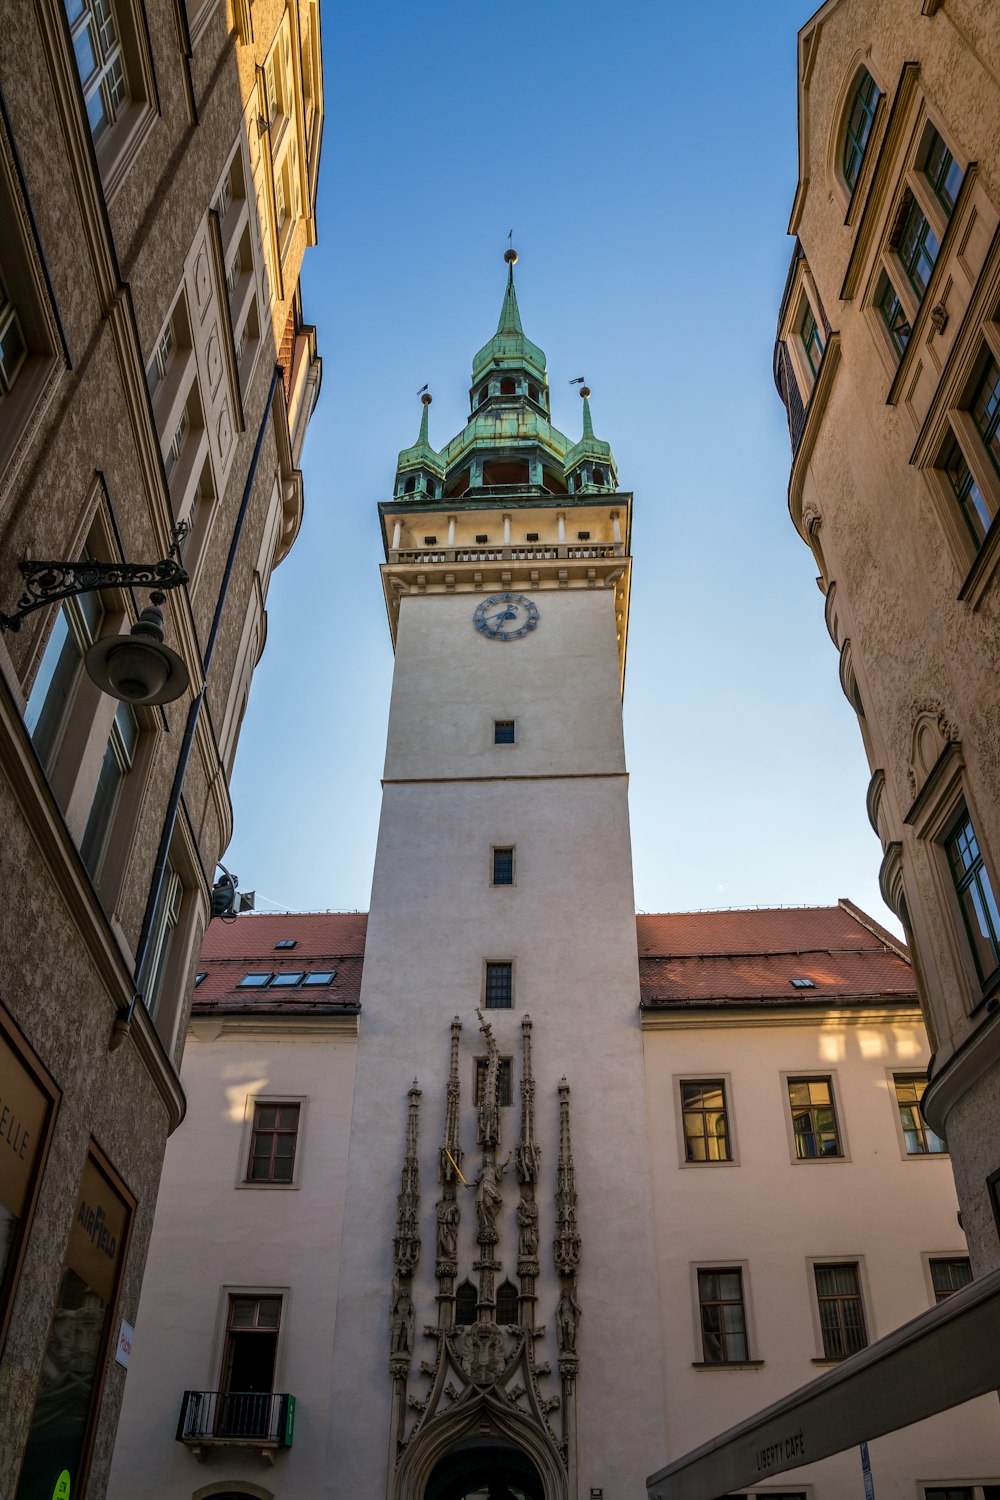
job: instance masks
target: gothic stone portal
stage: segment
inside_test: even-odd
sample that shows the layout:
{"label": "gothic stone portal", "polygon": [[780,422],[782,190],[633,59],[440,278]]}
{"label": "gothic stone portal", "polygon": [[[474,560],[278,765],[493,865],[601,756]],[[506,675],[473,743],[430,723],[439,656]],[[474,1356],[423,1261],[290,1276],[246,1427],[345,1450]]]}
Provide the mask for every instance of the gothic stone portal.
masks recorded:
{"label": "gothic stone portal", "polygon": [[519,1448],[502,1440],[494,1439],[458,1444],[435,1465],[424,1492],[424,1500],[544,1500],[544,1484],[533,1463]]}

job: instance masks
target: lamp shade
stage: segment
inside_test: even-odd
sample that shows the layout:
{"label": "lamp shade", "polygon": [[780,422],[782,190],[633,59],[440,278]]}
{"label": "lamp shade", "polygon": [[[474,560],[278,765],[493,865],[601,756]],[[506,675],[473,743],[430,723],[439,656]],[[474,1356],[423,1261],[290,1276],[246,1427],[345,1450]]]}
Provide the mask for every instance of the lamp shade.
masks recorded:
{"label": "lamp shade", "polygon": [[189,676],[182,658],[163,642],[163,613],[154,603],[146,608],[127,635],[102,637],[91,646],[85,656],[86,670],[93,681],[110,696],[135,705],[158,705],[173,701],[182,695],[189,685]]}

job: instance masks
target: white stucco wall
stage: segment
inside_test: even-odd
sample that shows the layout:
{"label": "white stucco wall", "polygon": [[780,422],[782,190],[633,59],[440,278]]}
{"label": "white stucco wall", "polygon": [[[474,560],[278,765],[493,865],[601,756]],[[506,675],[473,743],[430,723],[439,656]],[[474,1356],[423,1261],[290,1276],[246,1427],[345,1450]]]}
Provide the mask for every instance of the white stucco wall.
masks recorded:
{"label": "white stucco wall", "polygon": [[[522,641],[485,641],[472,627],[476,595],[407,596],[402,602],[382,811],[365,956],[362,1024],[348,1189],[349,1211],[358,1206],[345,1246],[330,1406],[329,1471],[339,1473],[344,1493],[374,1497],[385,1492],[389,1437],[388,1317],[395,1207],[403,1149],[407,1089],[415,1075],[421,1087],[422,1256],[416,1279],[417,1329],[437,1321],[434,1269],[436,1160],[443,1132],[451,1018],[462,1017],[463,1143],[470,1180],[478,1165],[471,1100],[472,1058],[485,1052],[476,1022],[485,958],[514,960],[515,1006],[489,1014],[502,1053],[515,1057],[515,1102],[520,1075],[520,1023],[525,1010],[533,1016],[538,1138],[541,1144],[539,1321],[549,1328],[536,1350],[556,1368],[554,1326],[558,1287],[552,1266],[559,1078],[568,1077],[583,1249],[578,1413],[580,1490],[602,1486],[607,1497],[637,1494],[665,1439],[642,1089],[635,927],[613,599],[609,590],[539,591],[540,627]],[[498,1257],[516,1282],[515,1182],[508,1175]],[[475,1281],[474,1202],[463,1196],[458,1275]],[[490,844],[516,846],[516,887],[490,888]],[[418,1363],[434,1358],[435,1343],[418,1336],[410,1391],[426,1394]],[[518,744],[493,746],[493,719],[516,718]],[[517,1102],[503,1117],[503,1154],[518,1141]],[[560,1391],[555,1372],[544,1394]]]}
{"label": "white stucco wall", "polygon": [[[723,1016],[689,1016],[683,1029],[644,1032],[646,1095],[652,1155],[660,1313],[669,1389],[667,1463],[823,1372],[811,1260],[860,1261],[870,1342],[933,1305],[925,1257],[967,1256],[948,1156],[904,1156],[890,1074],[925,1071],[929,1053],[923,1028],[915,1014],[877,1025],[865,1021],[735,1024]],[[870,1443],[878,1500],[916,1500],[918,1482],[996,1479],[999,1472],[996,1399],[989,1397]],[[750,1327],[750,1358],[764,1362],[757,1369],[693,1368],[702,1358],[694,1266],[742,1264]],[[677,1104],[679,1079],[725,1075],[738,1164],[684,1165]],[[833,1075],[846,1156],[792,1163],[784,1072],[804,1076]],[[862,1493],[858,1452],[854,1450],[766,1482],[765,1491],[812,1483],[816,1500]]]}
{"label": "white stucco wall", "polygon": [[[323,1494],[325,1410],[335,1323],[348,1144],[357,1040],[309,1031],[305,1037],[226,1034],[211,1040],[216,1023],[195,1021],[185,1052],[182,1076],[189,1102],[186,1120],[169,1141],[108,1494],[110,1500],[188,1500],[196,1489],[214,1482],[248,1480],[288,1497]],[[182,1395],[186,1389],[218,1390],[229,1289],[279,1291],[283,1302],[274,1389],[296,1396],[295,1441],[269,1471],[258,1454],[216,1450],[203,1467],[175,1437]],[[302,1100],[294,1188],[243,1185],[249,1140],[247,1103],[254,1096]]]}

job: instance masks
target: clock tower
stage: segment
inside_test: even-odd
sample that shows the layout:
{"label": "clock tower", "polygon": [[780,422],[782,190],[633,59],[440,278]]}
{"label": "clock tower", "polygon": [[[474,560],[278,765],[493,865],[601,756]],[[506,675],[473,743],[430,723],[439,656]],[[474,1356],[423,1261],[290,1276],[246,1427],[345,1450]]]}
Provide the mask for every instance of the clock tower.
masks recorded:
{"label": "clock tower", "polygon": [[522,330],[511,249],[498,330],[473,359],[469,419],[441,450],[430,445],[427,393],[417,442],[399,455],[393,498],[379,504],[386,558],[381,570],[395,659],[380,826],[368,927],[334,1353],[330,1455],[343,1495],[448,1500],[482,1494],[549,1500],[636,1495],[665,1450],[664,1393],[654,1259],[627,789],[621,710],[629,604],[631,495],[620,490],[611,446],[594,435],[588,387],[581,383],[583,433],[575,443],[553,427],[545,355]]}

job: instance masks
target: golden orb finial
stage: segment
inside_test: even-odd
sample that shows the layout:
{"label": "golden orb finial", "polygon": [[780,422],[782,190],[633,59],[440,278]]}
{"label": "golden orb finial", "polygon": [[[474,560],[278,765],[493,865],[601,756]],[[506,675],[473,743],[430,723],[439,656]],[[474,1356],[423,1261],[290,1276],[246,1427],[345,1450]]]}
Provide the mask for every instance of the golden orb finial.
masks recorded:
{"label": "golden orb finial", "polygon": [[586,385],[581,385],[579,393],[582,399],[589,398],[591,394],[591,388]]}
{"label": "golden orb finial", "polygon": [[512,266],[518,262],[518,252],[511,246],[505,251],[503,256],[505,263]]}
{"label": "golden orb finial", "polygon": [[423,393],[421,396],[421,401],[424,406],[428,406],[432,403],[433,397],[429,391]]}

